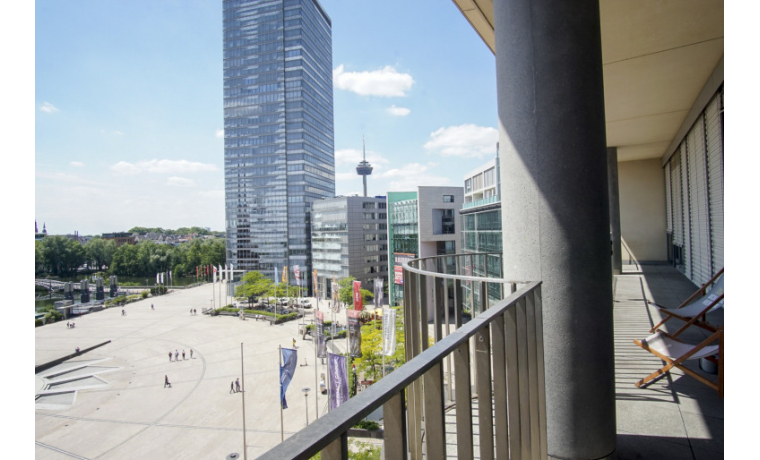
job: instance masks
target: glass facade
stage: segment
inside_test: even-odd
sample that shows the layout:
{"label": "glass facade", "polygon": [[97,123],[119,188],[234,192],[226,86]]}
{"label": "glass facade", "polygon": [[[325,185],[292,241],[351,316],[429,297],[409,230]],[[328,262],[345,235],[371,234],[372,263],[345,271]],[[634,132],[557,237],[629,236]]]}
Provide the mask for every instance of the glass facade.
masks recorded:
{"label": "glass facade", "polygon": [[302,273],[311,273],[310,206],[316,200],[335,195],[331,21],[316,0],[224,0],[224,134],[227,259],[237,269],[259,271],[271,277],[285,266],[300,265]]}

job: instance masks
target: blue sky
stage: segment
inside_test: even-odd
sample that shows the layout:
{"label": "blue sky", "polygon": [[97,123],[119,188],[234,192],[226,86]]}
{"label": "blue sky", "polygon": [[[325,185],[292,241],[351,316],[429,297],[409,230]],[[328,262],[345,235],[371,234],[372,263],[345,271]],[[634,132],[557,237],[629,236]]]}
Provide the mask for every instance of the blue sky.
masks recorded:
{"label": "blue sky", "polygon": [[[36,1],[34,61],[35,218],[52,233],[96,234],[127,229],[133,225],[171,227],[197,225],[224,230],[222,71],[222,2],[205,0],[72,0]],[[495,156],[496,117],[494,57],[451,1],[375,1],[322,0],[322,5],[333,21],[334,104],[337,194],[361,193],[361,180],[355,173],[364,134],[369,161],[376,167],[368,186],[371,195],[381,195],[390,190],[407,190],[417,185],[462,185],[463,174]]]}

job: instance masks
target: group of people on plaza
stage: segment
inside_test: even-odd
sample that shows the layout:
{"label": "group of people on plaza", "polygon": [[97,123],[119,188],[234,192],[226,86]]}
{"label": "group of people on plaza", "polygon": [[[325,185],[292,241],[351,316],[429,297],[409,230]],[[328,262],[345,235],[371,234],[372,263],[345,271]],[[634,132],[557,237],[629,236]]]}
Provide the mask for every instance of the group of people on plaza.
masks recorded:
{"label": "group of people on plaza", "polygon": [[190,309],[190,314],[193,315],[197,315],[197,310],[195,308],[191,308],[193,309]]}
{"label": "group of people on plaza", "polygon": [[[170,363],[172,360],[172,356],[174,356],[174,361],[179,361],[179,352],[176,348],[174,354],[170,351],[169,354]],[[186,354],[184,348],[182,352],[181,351],[183,361],[186,360]],[[190,359],[193,359],[193,351],[194,350],[190,349]]]}
{"label": "group of people on plaza", "polygon": [[68,329],[69,328],[73,328],[75,327],[75,323],[73,322],[68,322],[66,324]]}

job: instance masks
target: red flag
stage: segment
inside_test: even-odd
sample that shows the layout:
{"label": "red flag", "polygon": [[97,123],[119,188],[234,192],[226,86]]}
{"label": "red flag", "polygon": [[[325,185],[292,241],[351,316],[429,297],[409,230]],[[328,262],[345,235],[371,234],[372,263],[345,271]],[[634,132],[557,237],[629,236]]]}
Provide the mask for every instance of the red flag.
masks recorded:
{"label": "red flag", "polygon": [[361,281],[357,280],[353,281],[353,285],[354,309],[360,311],[363,309],[363,301],[361,293]]}

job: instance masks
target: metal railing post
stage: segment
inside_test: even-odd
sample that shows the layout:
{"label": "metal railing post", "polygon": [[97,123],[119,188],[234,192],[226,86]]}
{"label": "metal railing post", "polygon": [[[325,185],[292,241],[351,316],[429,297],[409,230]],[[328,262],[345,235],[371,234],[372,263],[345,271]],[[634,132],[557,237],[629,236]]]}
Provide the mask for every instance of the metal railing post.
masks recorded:
{"label": "metal railing post", "polygon": [[491,379],[490,333],[488,327],[484,327],[474,336],[475,340],[475,365],[477,378],[476,385],[478,396],[478,415],[480,446],[480,458],[483,460],[492,460],[494,456],[493,423],[492,408]]}
{"label": "metal railing post", "polygon": [[405,418],[404,395],[403,391],[394,395],[390,400],[383,404],[384,434],[383,438],[385,457],[389,459],[407,459],[407,444],[406,435],[407,427]]}
{"label": "metal railing post", "polygon": [[432,459],[443,459],[446,455],[446,451],[445,428],[443,406],[443,393],[442,391],[443,375],[440,361],[423,375],[424,395],[425,433],[426,457]]}
{"label": "metal railing post", "polygon": [[459,460],[470,460],[474,458],[473,449],[472,406],[470,376],[470,352],[469,341],[465,341],[452,353],[454,361],[455,371],[456,411],[456,423],[457,455]]}

